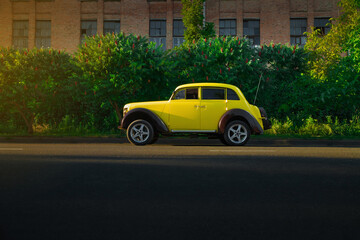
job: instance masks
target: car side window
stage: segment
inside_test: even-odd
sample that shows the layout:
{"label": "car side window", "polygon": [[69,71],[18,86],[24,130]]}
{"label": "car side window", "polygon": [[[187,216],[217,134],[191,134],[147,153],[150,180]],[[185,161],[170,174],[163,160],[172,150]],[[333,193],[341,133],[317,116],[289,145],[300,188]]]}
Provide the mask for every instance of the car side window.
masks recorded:
{"label": "car side window", "polygon": [[227,89],[227,99],[230,100],[240,100],[237,94],[234,90],[231,89]]}
{"label": "car side window", "polygon": [[202,99],[205,99],[210,100],[208,99],[217,100],[225,100],[225,90],[221,88],[202,88]]}
{"label": "car side window", "polygon": [[198,96],[198,88],[189,88],[187,89],[186,90],[186,99],[196,99],[200,98]]}
{"label": "car side window", "polygon": [[181,90],[175,93],[175,94],[173,98],[174,100],[185,99],[185,89]]}
{"label": "car side window", "polygon": [[188,88],[186,89],[178,90],[174,95],[172,99],[174,100],[189,99],[198,99],[198,88]]}

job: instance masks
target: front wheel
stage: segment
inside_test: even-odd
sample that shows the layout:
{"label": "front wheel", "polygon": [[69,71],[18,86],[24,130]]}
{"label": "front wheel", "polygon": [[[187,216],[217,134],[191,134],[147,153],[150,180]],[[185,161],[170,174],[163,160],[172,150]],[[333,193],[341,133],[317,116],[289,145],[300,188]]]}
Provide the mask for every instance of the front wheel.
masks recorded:
{"label": "front wheel", "polygon": [[144,145],[148,144],[152,142],[154,137],[154,131],[152,125],[148,122],[144,120],[136,120],[131,123],[127,129],[127,137],[130,142],[135,145]]}
{"label": "front wheel", "polygon": [[234,120],[236,121],[232,121],[226,126],[223,137],[224,141],[227,145],[236,146],[241,146],[245,145],[250,138],[250,130],[248,125],[244,122],[239,120]]}

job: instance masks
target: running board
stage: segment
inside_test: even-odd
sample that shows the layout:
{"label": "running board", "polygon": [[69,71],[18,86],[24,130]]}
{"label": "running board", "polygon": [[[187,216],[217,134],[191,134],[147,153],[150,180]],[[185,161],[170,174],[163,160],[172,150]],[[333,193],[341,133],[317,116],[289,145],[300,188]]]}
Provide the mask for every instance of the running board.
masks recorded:
{"label": "running board", "polygon": [[214,133],[217,131],[215,130],[171,130],[172,133]]}

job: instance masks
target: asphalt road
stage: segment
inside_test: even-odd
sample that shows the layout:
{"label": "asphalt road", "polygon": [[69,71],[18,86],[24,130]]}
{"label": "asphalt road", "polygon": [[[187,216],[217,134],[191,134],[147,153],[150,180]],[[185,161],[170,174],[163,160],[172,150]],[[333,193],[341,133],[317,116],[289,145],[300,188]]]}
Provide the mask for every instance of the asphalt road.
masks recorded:
{"label": "asphalt road", "polygon": [[268,146],[264,144],[250,144],[245,147],[226,147],[213,140],[201,140],[194,142],[161,140],[158,144],[138,148],[127,143],[0,143],[0,240],[17,239],[150,239],[346,239],[360,239],[360,147],[294,146]]}

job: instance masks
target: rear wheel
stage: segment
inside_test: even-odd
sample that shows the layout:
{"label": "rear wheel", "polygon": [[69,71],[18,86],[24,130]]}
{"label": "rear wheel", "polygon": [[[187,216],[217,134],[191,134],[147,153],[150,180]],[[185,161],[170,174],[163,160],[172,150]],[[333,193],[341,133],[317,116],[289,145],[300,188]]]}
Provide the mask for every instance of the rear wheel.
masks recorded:
{"label": "rear wheel", "polygon": [[250,138],[250,129],[248,125],[244,122],[239,120],[234,120],[236,121],[232,121],[226,126],[223,138],[227,145],[237,146],[241,146],[245,145]]}
{"label": "rear wheel", "polygon": [[127,129],[127,137],[130,142],[135,145],[143,145],[150,144],[153,140],[154,136],[154,132],[153,128],[151,124],[145,120],[140,119],[132,122]]}

